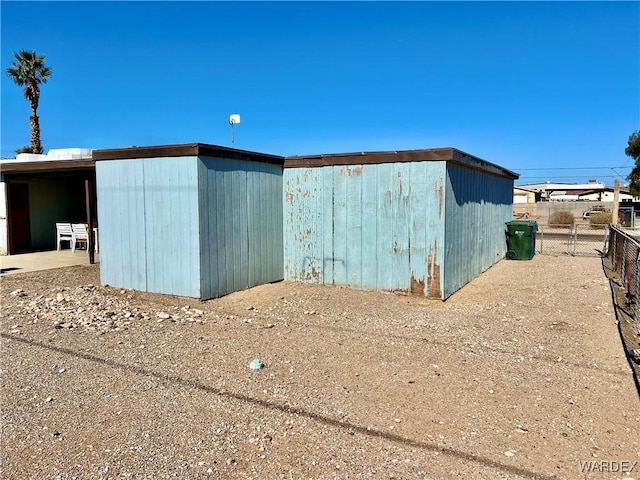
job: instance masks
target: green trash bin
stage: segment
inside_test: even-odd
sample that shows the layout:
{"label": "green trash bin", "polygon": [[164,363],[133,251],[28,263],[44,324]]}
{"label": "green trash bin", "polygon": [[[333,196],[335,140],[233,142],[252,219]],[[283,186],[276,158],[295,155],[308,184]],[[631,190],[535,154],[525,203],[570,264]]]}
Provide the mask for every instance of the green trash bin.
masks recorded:
{"label": "green trash bin", "polygon": [[507,236],[507,251],[506,258],[514,260],[531,260],[535,254],[535,243],[536,233],[538,229],[538,223],[534,220],[515,220],[506,223],[507,228],[506,232]]}

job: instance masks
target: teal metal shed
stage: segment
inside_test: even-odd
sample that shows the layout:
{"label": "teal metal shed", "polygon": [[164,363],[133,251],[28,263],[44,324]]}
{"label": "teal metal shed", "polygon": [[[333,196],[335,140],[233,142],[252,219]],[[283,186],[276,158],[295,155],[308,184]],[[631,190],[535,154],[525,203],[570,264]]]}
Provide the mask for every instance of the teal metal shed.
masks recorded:
{"label": "teal metal shed", "polygon": [[282,191],[283,157],[197,143],[166,146],[95,150],[98,215],[100,219],[100,274],[102,283],[137,290],[207,299],[216,297],[246,288],[283,279],[283,218]]}
{"label": "teal metal shed", "polygon": [[284,167],[284,271],[286,280],[342,285],[358,289],[399,292],[444,299],[504,257],[506,250],[505,223],[512,218],[513,183],[518,174],[453,148],[286,157]]}

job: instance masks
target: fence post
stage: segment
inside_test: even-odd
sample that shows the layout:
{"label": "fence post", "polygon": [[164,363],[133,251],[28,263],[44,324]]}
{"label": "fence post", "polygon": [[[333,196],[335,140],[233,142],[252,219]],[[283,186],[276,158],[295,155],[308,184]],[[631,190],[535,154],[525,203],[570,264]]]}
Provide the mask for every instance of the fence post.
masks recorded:
{"label": "fence post", "polygon": [[619,264],[618,251],[619,247],[618,243],[618,232],[612,227],[611,229],[614,234],[613,236],[614,240],[613,247],[613,251],[614,267],[613,269],[615,273],[616,271],[617,273]]}
{"label": "fence post", "polygon": [[625,281],[626,259],[627,241],[626,237],[623,237],[622,252],[621,278],[622,284],[624,287],[626,283]]}

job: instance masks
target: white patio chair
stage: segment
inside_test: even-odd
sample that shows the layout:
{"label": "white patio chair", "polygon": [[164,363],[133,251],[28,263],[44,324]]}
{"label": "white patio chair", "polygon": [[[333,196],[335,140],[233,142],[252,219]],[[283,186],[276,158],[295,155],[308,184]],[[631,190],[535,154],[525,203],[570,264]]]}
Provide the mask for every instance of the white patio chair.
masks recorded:
{"label": "white patio chair", "polygon": [[61,251],[61,242],[65,241],[69,243],[71,248],[73,241],[73,234],[72,227],[70,223],[56,223],[56,235],[57,251]]}
{"label": "white patio chair", "polygon": [[72,247],[72,252],[75,252],[76,247],[78,243],[84,243],[87,249],[88,247],[88,242],[89,238],[88,237],[87,226],[84,224],[72,224],[73,238],[71,243]]}

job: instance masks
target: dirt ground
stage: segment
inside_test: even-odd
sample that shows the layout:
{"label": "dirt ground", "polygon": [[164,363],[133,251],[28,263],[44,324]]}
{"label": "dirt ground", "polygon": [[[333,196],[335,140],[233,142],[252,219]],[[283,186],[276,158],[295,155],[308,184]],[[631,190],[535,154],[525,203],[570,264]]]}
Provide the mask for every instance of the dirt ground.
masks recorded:
{"label": "dirt ground", "polygon": [[[1,424],[0,478],[12,479],[226,478],[295,479],[393,478],[400,479],[551,479],[640,478],[640,420],[640,400],[620,339],[609,285],[600,259],[537,256],[531,261],[501,261],[445,302],[332,287],[284,282],[262,286],[206,302],[100,286],[97,265],[5,276],[0,281],[2,308],[0,324]],[[260,358],[265,368],[252,371],[248,363]]]}

